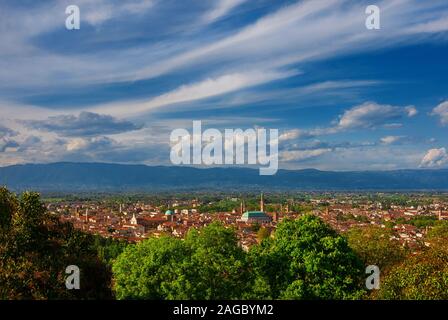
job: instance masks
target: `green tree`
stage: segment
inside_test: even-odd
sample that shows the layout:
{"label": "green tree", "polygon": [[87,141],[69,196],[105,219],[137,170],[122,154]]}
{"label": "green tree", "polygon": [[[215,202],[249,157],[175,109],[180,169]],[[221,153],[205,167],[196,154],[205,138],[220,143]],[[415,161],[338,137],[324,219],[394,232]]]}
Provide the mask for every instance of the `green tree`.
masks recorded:
{"label": "green tree", "polygon": [[379,226],[367,226],[369,227],[352,228],[347,234],[349,246],[353,249],[363,262],[365,266],[371,265],[375,265],[379,267],[382,273],[386,272],[389,269],[396,264],[401,262],[407,257],[407,250],[400,245],[398,241],[392,240],[390,239],[393,234],[391,229],[378,227]]}
{"label": "green tree", "polygon": [[199,230],[193,229],[188,232],[185,241],[169,237],[153,238],[144,241],[134,246],[129,246],[116,260],[113,264],[116,296],[120,299],[233,299],[242,298],[244,294],[251,286],[250,282],[251,278],[244,251],[238,246],[236,235],[234,230],[226,228],[220,224],[215,222]]}
{"label": "green tree", "polygon": [[254,247],[250,255],[257,278],[254,282],[261,287],[255,287],[253,291],[255,297],[265,296],[270,298],[291,299],[355,299],[360,297],[364,294],[363,285],[363,268],[362,263],[347,243],[346,239],[339,235],[319,218],[312,215],[305,215],[296,220],[285,220],[280,223],[274,235],[274,239],[268,239],[259,246]]}
{"label": "green tree", "polygon": [[265,239],[266,239],[271,235],[271,231],[267,228],[266,227],[262,227],[258,230],[257,235],[257,239],[259,242],[260,243]]}
{"label": "green tree", "polygon": [[415,255],[411,256],[402,263],[394,267],[385,277],[381,284],[380,290],[378,293],[378,299],[416,300],[426,300],[437,299],[444,300],[448,299],[448,248],[445,243],[437,242],[427,249],[422,251]]}
{"label": "green tree", "polygon": [[237,237],[235,231],[230,228],[225,228],[221,223],[215,222],[199,230],[193,229],[188,233],[185,241],[192,251],[191,259],[187,266],[187,274],[186,281],[182,281],[178,289],[184,292],[183,296],[195,299],[235,299],[242,298],[244,294],[250,287],[251,275],[244,251],[239,247]]}
{"label": "green tree", "polygon": [[105,263],[111,267],[113,261],[122,253],[129,244],[126,240],[119,240],[111,238],[105,238],[98,235],[94,235],[93,238],[92,249],[96,250],[99,258]]}
{"label": "green tree", "polygon": [[428,235],[427,236],[429,240],[444,241],[448,240],[448,221],[437,221],[434,226],[428,231]]}
{"label": "green tree", "polygon": [[165,236],[160,238],[151,238],[135,245],[128,246],[124,251],[115,261],[112,268],[115,282],[114,290],[118,299],[165,299],[172,294],[173,284],[183,272],[182,267],[184,263],[188,258],[190,254],[187,246],[181,241],[177,239]]}

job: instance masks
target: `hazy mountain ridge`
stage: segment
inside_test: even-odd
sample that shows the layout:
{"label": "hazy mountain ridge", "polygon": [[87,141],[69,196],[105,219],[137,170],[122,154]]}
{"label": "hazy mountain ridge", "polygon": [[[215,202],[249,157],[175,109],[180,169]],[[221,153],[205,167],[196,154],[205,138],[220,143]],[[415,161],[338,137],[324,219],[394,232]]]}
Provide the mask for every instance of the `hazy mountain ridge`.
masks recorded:
{"label": "hazy mountain ridge", "polygon": [[325,190],[448,190],[448,169],[430,170],[358,171],[343,172],[321,171],[313,169],[297,170],[279,170],[275,176],[260,176],[258,169],[240,168],[214,168],[200,169],[191,167],[130,165],[99,163],[52,163],[50,164],[34,164],[14,165],[0,168],[0,184],[16,190],[28,189],[52,191],[74,191],[85,190],[106,191],[147,190],[212,189],[216,190],[247,189],[254,189],[258,188],[269,189]]}

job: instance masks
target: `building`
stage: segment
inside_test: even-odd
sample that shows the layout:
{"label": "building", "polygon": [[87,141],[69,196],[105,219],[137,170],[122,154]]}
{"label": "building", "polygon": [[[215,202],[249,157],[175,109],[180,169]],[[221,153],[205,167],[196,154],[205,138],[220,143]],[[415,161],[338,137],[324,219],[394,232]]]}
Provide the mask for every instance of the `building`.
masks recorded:
{"label": "building", "polygon": [[166,219],[170,221],[174,221],[174,217],[175,213],[171,210],[166,210],[165,215]]}
{"label": "building", "polygon": [[134,213],[130,221],[131,225],[137,225],[138,223]]}
{"label": "building", "polygon": [[242,215],[241,220],[248,223],[257,223],[255,222],[262,223],[267,223],[271,222],[271,217],[266,214],[265,212],[259,211],[247,211]]}
{"label": "building", "polygon": [[247,211],[243,213],[241,217],[241,221],[248,223],[268,223],[272,221],[272,218],[265,213],[264,210],[264,205],[263,194],[261,194],[260,205],[260,211]]}

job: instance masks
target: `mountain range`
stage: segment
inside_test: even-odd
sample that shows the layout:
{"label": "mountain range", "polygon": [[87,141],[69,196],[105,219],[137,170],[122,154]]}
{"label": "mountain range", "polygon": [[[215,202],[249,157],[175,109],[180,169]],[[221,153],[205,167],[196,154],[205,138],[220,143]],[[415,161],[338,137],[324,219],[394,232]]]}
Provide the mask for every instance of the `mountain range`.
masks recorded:
{"label": "mountain range", "polygon": [[275,176],[260,176],[258,169],[236,167],[230,168],[199,168],[176,166],[155,166],[100,163],[77,163],[61,162],[46,164],[25,164],[0,167],[0,185],[5,185],[12,190],[63,191],[71,192],[84,191],[112,192],[117,191],[148,191],[163,190],[167,191],[194,190],[219,190],[223,191],[259,189],[278,190],[344,190],[348,191],[367,190],[390,191],[433,190],[448,190],[448,169],[430,170],[426,169],[382,171],[346,171],[342,172],[322,171],[314,169],[294,170],[279,170]]}

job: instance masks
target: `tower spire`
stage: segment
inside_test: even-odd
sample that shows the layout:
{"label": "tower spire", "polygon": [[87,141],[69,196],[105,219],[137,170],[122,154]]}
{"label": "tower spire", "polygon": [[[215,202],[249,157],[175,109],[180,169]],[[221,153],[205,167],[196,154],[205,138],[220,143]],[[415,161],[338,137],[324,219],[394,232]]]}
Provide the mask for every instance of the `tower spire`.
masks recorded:
{"label": "tower spire", "polygon": [[263,192],[261,192],[260,205],[260,211],[263,212],[264,212],[264,205]]}

